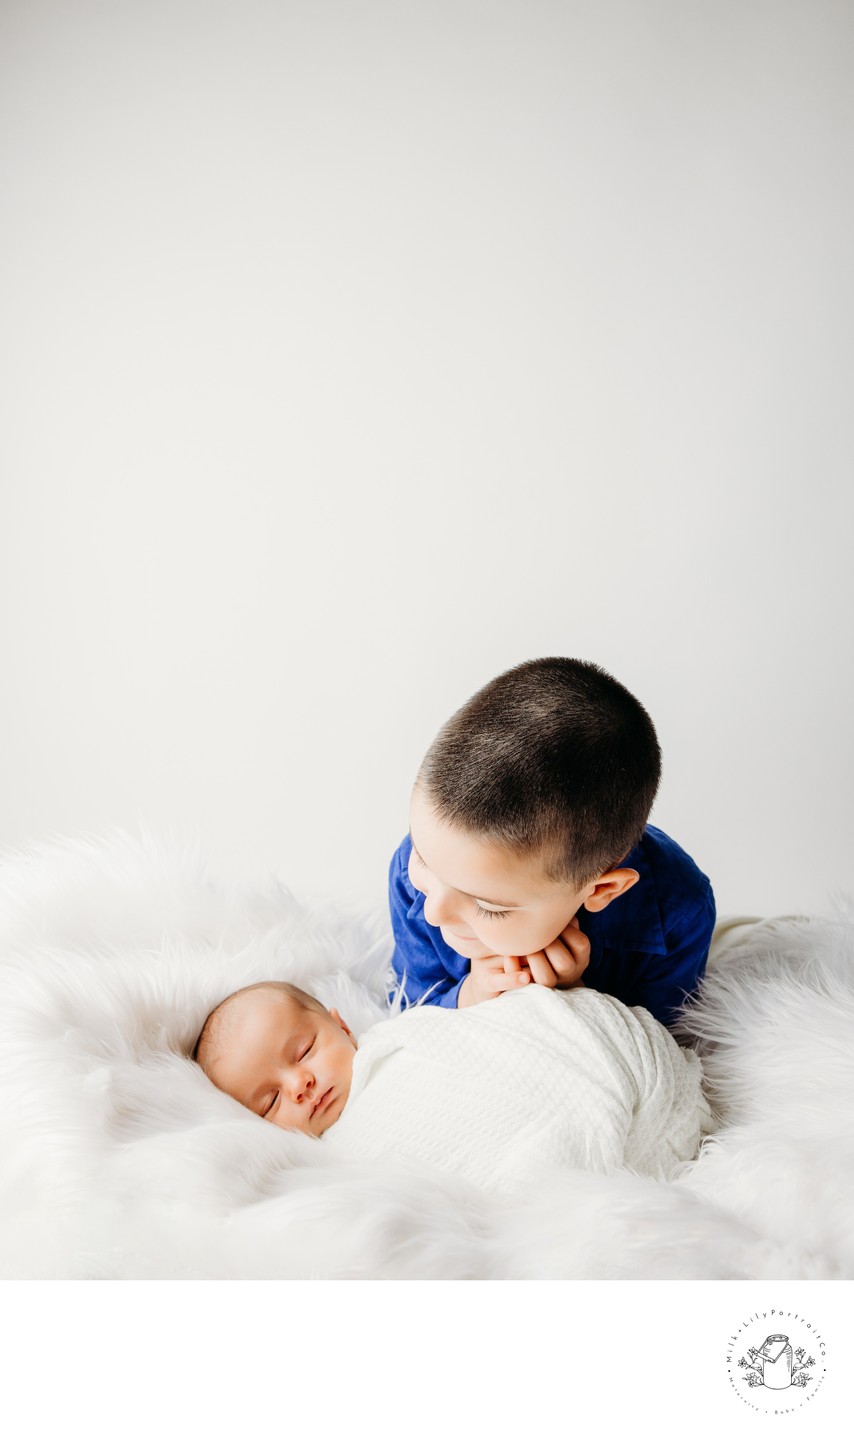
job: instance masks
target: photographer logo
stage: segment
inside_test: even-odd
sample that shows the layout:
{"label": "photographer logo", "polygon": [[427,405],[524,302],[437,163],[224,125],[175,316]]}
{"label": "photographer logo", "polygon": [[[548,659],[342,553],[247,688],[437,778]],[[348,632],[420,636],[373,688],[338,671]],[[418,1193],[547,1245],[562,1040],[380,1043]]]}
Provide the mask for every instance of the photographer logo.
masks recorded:
{"label": "photographer logo", "polygon": [[755,1411],[777,1414],[789,1413],[812,1402],[823,1382],[826,1374],[826,1341],[814,1322],[793,1309],[768,1308],[743,1319],[728,1339],[726,1360],[728,1381],[735,1395]]}

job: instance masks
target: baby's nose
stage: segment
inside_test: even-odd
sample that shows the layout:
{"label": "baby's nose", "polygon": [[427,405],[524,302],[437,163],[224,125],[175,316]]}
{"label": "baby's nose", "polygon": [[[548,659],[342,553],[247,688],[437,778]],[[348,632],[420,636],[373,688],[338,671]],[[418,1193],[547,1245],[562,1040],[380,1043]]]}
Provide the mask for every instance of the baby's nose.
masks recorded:
{"label": "baby's nose", "polygon": [[311,1095],[315,1082],[313,1076],[307,1071],[300,1071],[295,1076],[292,1087],[292,1095],[295,1102],[300,1103],[307,1099]]}

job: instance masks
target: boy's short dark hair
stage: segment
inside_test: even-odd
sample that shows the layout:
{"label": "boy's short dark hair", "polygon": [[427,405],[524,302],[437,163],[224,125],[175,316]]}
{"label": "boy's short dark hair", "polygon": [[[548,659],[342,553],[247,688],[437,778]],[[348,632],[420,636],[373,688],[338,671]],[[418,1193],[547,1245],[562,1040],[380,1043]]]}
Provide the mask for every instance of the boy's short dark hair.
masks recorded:
{"label": "boy's short dark hair", "polygon": [[416,780],[440,819],[470,834],[525,855],[542,854],[549,879],[581,887],[619,863],[640,840],[660,781],[661,755],[654,727],[645,709],[626,688],[595,663],[570,658],[552,657],[523,662],[489,682],[445,723],[424,758]]}

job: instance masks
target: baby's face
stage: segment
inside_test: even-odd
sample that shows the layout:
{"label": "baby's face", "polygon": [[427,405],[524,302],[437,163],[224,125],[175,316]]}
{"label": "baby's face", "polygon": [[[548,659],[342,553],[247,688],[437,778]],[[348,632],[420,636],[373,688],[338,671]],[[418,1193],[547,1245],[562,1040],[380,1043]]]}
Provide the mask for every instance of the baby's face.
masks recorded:
{"label": "baby's face", "polygon": [[356,1043],[336,1009],[320,1012],[304,1007],[287,994],[266,990],[249,991],[235,1005],[207,1073],[216,1086],[274,1125],[319,1136],[335,1123],[343,1110],[349,1094]]}

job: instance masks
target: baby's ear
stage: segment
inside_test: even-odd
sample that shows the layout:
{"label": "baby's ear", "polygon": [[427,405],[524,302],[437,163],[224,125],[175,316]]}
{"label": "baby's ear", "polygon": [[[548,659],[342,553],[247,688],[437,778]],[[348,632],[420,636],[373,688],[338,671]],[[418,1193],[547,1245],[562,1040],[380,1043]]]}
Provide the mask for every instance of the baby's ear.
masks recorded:
{"label": "baby's ear", "polygon": [[336,1009],[332,1008],[328,1011],[330,1015],[348,1036],[352,1038],[352,1032],[346,1023],[341,1017],[339,1013]]}

